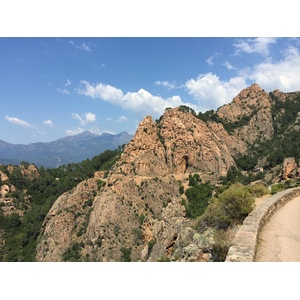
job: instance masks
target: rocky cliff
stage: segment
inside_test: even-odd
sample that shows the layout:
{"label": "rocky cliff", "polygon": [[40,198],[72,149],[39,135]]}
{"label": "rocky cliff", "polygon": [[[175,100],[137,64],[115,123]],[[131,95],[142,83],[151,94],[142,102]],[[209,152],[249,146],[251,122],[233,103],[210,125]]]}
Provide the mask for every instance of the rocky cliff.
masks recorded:
{"label": "rocky cliff", "polygon": [[271,139],[274,133],[271,108],[272,106],[272,100],[267,92],[262,89],[256,84],[252,84],[251,86],[243,90],[234,98],[232,102],[219,108],[217,111],[219,117],[226,122],[234,124],[238,127],[234,129],[234,135],[240,139],[250,144],[256,141],[262,141]]}
{"label": "rocky cliff", "polygon": [[143,176],[152,176],[172,174],[181,174],[193,172],[214,172],[225,175],[230,166],[235,165],[233,154],[237,152],[243,152],[245,149],[245,144],[234,136],[230,136],[220,123],[212,122],[205,122],[189,113],[176,108],[167,110],[160,119],[154,122],[150,116],[146,117],[141,123],[133,139],[128,143],[122,156],[117,165],[116,171]]}
{"label": "rocky cliff", "polygon": [[186,197],[179,192],[180,185],[187,187],[189,175],[196,173],[205,181],[210,181],[213,185],[218,182],[220,175],[225,175],[231,166],[236,166],[235,157],[245,154],[250,144],[270,140],[274,135],[274,112],[272,108],[274,104],[274,95],[281,101],[285,101],[285,94],[275,90],[272,97],[254,83],[234,98],[232,102],[219,108],[212,118],[205,121],[195,114],[181,107],[166,110],[159,120],[154,121],[150,116],[144,118],[130,142],[126,146],[120,158],[107,176],[102,173],[96,173],[94,177],[81,183],[71,191],[59,197],[49,212],[44,222],[37,249],[36,261],[64,261],[68,260],[103,261],[157,261],[162,260],[185,261],[212,261],[210,250],[213,244],[213,234],[210,230],[201,234],[193,229],[193,221],[186,217],[185,207],[182,201]]}

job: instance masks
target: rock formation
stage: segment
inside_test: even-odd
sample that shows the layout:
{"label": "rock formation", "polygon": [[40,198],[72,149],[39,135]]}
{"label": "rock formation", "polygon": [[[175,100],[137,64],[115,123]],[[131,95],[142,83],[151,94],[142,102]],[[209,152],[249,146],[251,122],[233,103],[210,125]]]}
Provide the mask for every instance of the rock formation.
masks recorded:
{"label": "rock formation", "polygon": [[[156,261],[163,260],[186,261],[212,261],[210,250],[213,244],[213,231],[201,234],[192,229],[193,222],[187,218],[179,189],[180,185],[187,187],[189,174],[198,173],[201,177],[216,183],[220,175],[225,175],[231,166],[235,166],[235,157],[246,152],[249,144],[270,139],[274,133],[271,108],[273,99],[255,83],[238,94],[232,102],[219,108],[216,113],[218,120],[203,121],[194,114],[180,108],[167,109],[160,119],[155,121],[149,115],[143,119],[131,141],[126,145],[123,153],[105,179],[103,173],[97,172],[94,177],[81,183],[71,191],[60,196],[54,204],[44,221],[38,244],[36,257],[37,261],[62,261],[73,252],[84,261],[120,261],[124,260],[139,261]],[[275,90],[274,95],[284,100],[284,94]],[[289,177],[290,171],[286,165],[284,175]],[[229,124],[233,130],[229,131],[224,128]]]}

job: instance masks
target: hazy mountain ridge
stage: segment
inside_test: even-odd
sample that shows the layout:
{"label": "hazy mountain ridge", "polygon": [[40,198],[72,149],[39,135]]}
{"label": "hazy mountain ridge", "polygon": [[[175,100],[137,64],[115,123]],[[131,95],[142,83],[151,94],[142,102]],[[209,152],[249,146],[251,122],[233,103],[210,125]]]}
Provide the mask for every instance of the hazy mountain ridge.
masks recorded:
{"label": "hazy mountain ridge", "polygon": [[48,143],[43,143],[39,142],[26,145],[18,144],[11,144],[4,141],[0,140],[0,163],[5,164],[14,164],[19,161],[19,162],[24,161],[35,164],[38,166],[50,167],[51,168],[66,164],[73,162],[79,162],[85,159],[93,157],[107,150],[113,150],[120,146],[129,142],[132,136],[126,132],[122,132],[116,135],[107,133],[99,135],[86,131],[77,135],[64,137]]}

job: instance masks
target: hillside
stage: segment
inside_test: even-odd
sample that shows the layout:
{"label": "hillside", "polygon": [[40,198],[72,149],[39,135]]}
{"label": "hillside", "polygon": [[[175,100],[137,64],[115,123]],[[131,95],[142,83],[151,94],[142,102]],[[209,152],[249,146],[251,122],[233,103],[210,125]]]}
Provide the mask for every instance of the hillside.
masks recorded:
{"label": "hillside", "polygon": [[[42,220],[40,233],[36,243],[35,260],[40,261],[222,261],[234,232],[253,207],[255,198],[269,192],[265,186],[271,185],[272,193],[290,186],[299,184],[299,130],[300,92],[284,93],[277,90],[270,93],[263,91],[256,83],[238,93],[232,102],[221,107],[216,111],[197,113],[185,106],[165,110],[164,114],[157,120],[153,120],[150,116],[146,116],[139,126],[134,136],[119,155],[114,158],[104,173],[102,163],[95,164],[95,172],[89,172],[90,176],[78,182],[71,188],[58,195],[50,209]],[[263,184],[247,185],[258,180]],[[85,169],[85,163],[79,167]]]}
{"label": "hillside", "polygon": [[113,150],[120,146],[129,142],[132,136],[126,132],[122,132],[117,135],[106,133],[99,135],[86,131],[84,132],[73,136],[69,136],[47,143],[34,143],[27,145],[15,144],[11,144],[0,140],[0,163],[5,164],[16,164],[22,161],[32,163],[38,166],[53,168],[66,164],[79,162],[88,158],[91,158],[107,150]]}

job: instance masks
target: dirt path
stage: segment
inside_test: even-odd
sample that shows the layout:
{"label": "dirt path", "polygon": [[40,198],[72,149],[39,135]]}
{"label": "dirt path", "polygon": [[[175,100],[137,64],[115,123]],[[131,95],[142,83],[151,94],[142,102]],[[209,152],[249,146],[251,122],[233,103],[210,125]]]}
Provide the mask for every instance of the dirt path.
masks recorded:
{"label": "dirt path", "polygon": [[291,200],[287,203],[274,214],[269,221],[263,228],[259,239],[256,258],[256,262],[300,262],[300,196]]}

